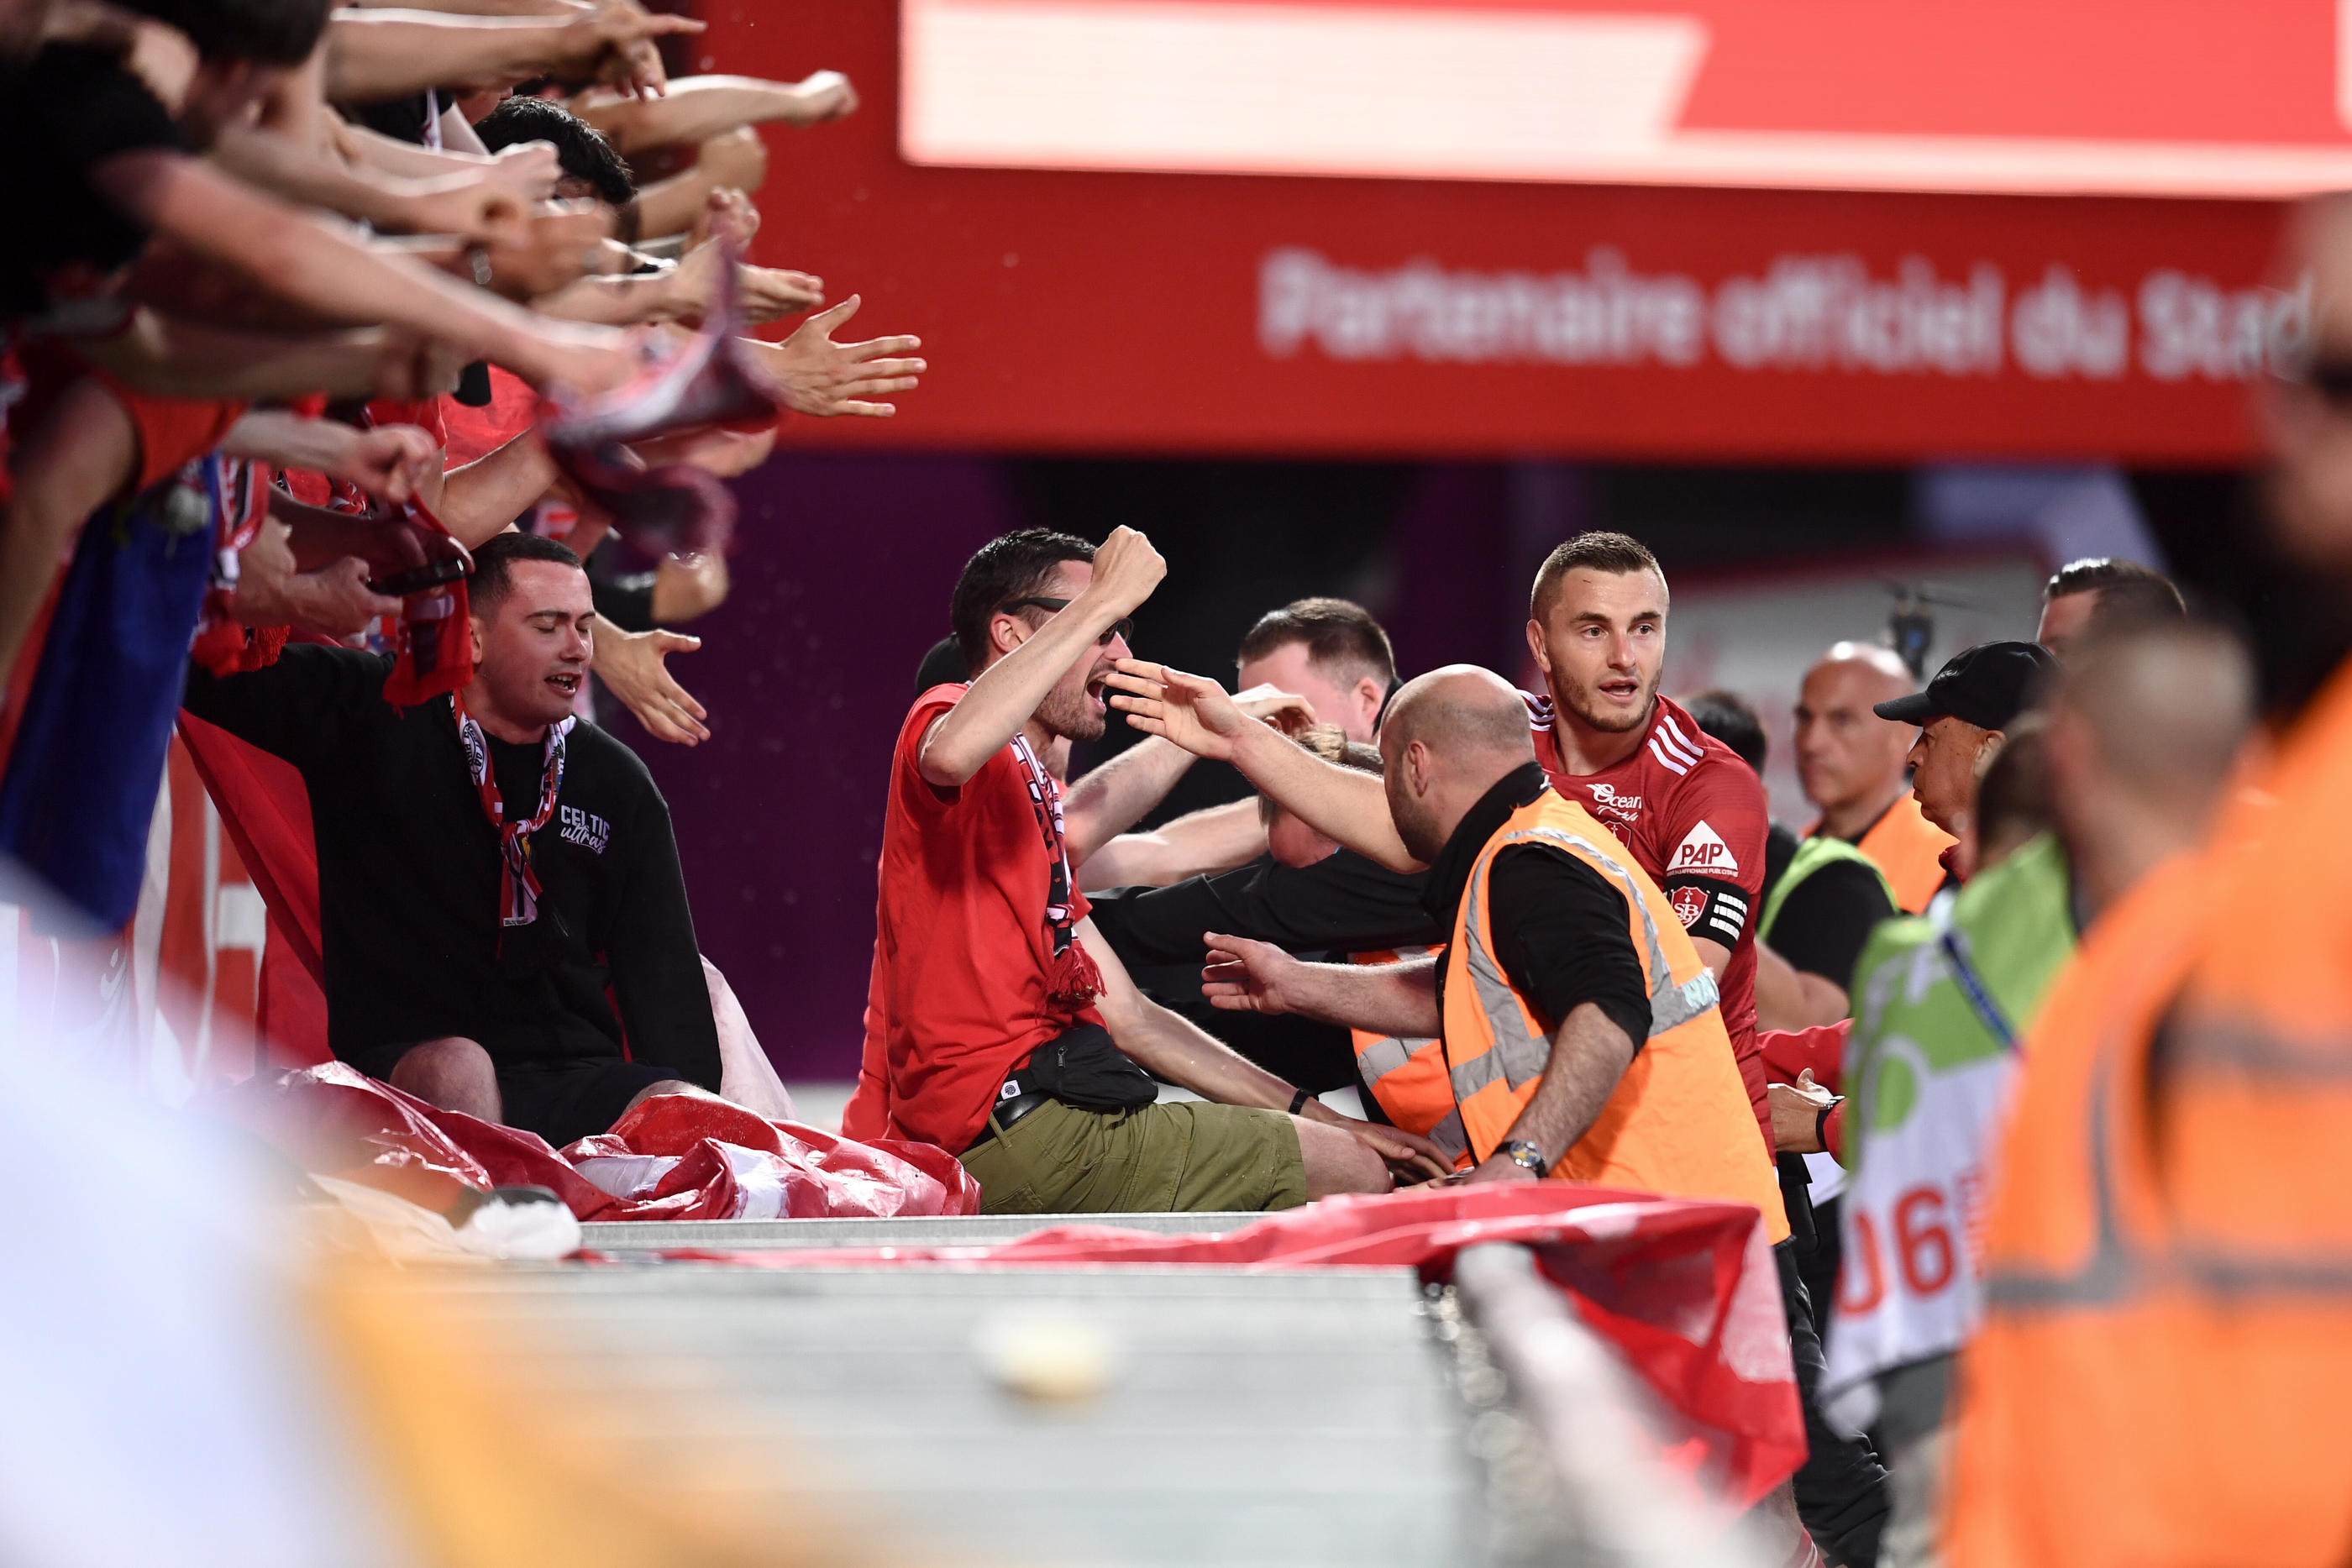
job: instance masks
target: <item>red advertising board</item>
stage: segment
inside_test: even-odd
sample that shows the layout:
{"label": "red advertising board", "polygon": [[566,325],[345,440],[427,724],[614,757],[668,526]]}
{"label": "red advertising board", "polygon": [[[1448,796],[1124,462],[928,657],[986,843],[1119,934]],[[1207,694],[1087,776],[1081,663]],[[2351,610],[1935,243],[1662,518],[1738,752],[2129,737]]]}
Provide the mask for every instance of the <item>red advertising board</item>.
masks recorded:
{"label": "red advertising board", "polygon": [[[2306,305],[2295,287],[2263,287],[2284,208],[2252,199],[1962,193],[916,165],[901,153],[901,16],[884,0],[781,11],[742,0],[709,5],[706,52],[718,68],[793,78],[827,65],[849,71],[866,99],[856,117],[805,132],[775,131],[760,259],[820,273],[834,297],[864,296],[852,332],[917,331],[933,369],[892,422],[792,421],[786,439],[808,446],[1418,455],[1541,454],[1705,460],[1901,461],[1937,456],[2112,458],[2150,465],[2231,463],[2248,455],[2247,392]],[[2129,106],[2109,93],[2066,124],[2019,120],[1991,131],[2122,137]],[[1686,114],[1767,125],[1769,107],[1716,89],[1701,69],[1686,97]],[[1882,128],[1899,95],[1883,82],[1849,84],[1843,127]],[[1824,2],[1789,11],[1853,16],[1889,8]],[[1959,112],[1922,99],[1916,134]],[[1742,6],[1704,5],[1720,33]]]}

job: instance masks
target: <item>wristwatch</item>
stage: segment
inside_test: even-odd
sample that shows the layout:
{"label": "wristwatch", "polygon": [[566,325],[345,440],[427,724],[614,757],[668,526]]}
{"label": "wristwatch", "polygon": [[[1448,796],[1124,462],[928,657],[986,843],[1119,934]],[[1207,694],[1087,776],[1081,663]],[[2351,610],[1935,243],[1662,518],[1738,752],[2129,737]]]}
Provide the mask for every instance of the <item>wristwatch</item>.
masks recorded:
{"label": "wristwatch", "polygon": [[1498,1145],[1496,1153],[1529,1171],[1539,1179],[1548,1176],[1549,1166],[1537,1145],[1527,1140],[1508,1140]]}
{"label": "wristwatch", "polygon": [[1822,1151],[1827,1152],[1826,1123],[1830,1115],[1844,1100],[1844,1096],[1835,1096],[1817,1110],[1815,1128],[1816,1141]]}

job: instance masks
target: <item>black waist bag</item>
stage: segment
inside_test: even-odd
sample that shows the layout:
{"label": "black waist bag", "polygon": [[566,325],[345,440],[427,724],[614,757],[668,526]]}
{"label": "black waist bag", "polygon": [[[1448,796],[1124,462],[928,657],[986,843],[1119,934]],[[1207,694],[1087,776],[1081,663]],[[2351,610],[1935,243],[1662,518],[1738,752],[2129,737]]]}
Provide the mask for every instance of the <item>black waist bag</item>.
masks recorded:
{"label": "black waist bag", "polygon": [[1079,1023],[1040,1047],[1007,1081],[1023,1093],[1041,1093],[1080,1109],[1097,1112],[1131,1111],[1155,1103],[1158,1085],[1149,1073],[1119,1051],[1107,1030],[1098,1024]]}

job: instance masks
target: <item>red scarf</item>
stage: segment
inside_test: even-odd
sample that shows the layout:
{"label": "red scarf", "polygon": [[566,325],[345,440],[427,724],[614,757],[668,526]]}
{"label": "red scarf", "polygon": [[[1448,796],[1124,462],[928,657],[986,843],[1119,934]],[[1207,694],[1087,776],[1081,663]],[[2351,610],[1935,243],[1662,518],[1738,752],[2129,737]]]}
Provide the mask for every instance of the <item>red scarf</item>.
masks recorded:
{"label": "red scarf", "polygon": [[528,925],[535,920],[541,887],[531,862],[530,836],[546,825],[554,814],[565,765],[565,737],[576,720],[569,716],[551,726],[546,738],[544,773],[536,813],[528,821],[507,821],[484,730],[465,707],[461,693],[452,693],[453,714],[484,813],[501,841],[501,921],[503,927]]}
{"label": "red scarf", "polygon": [[258,536],[268,514],[271,470],[266,464],[227,457],[215,452],[189,466],[202,468],[214,515],[215,558],[200,622],[190,653],[216,676],[265,667],[274,663],[288,639],[289,627],[247,628],[236,620],[234,601],[239,580],[241,556]]}
{"label": "red scarf", "polygon": [[1090,1004],[1104,988],[1099,970],[1084,947],[1074,941],[1075,925],[1072,915],[1073,880],[1066,852],[1066,830],[1059,786],[1042,765],[1024,733],[1016,731],[1010,743],[1023,772],[1048,855],[1049,881],[1046,917],[1053,936],[1054,967],[1049,977],[1048,1002],[1073,1012]]}
{"label": "red scarf", "polygon": [[[467,580],[461,576],[406,594],[392,637],[397,662],[383,690],[387,703],[404,708],[421,704],[444,692],[454,694],[471,680],[474,671]],[[411,528],[433,540],[449,539],[448,530],[422,505],[412,500],[401,509]],[[443,546],[432,551],[440,559]]]}

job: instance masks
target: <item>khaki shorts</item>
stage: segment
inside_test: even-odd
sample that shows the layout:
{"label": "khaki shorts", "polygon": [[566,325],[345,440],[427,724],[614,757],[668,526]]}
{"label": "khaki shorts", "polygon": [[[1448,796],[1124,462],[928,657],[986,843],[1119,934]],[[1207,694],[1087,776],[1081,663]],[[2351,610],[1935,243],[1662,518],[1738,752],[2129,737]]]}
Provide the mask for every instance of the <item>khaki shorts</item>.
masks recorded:
{"label": "khaki shorts", "polygon": [[984,1214],[1271,1210],[1298,1206],[1307,1199],[1298,1136],[1289,1116],[1278,1112],[1198,1103],[1161,1103],[1132,1112],[1094,1113],[1051,1101],[965,1154],[961,1162],[982,1186]]}

